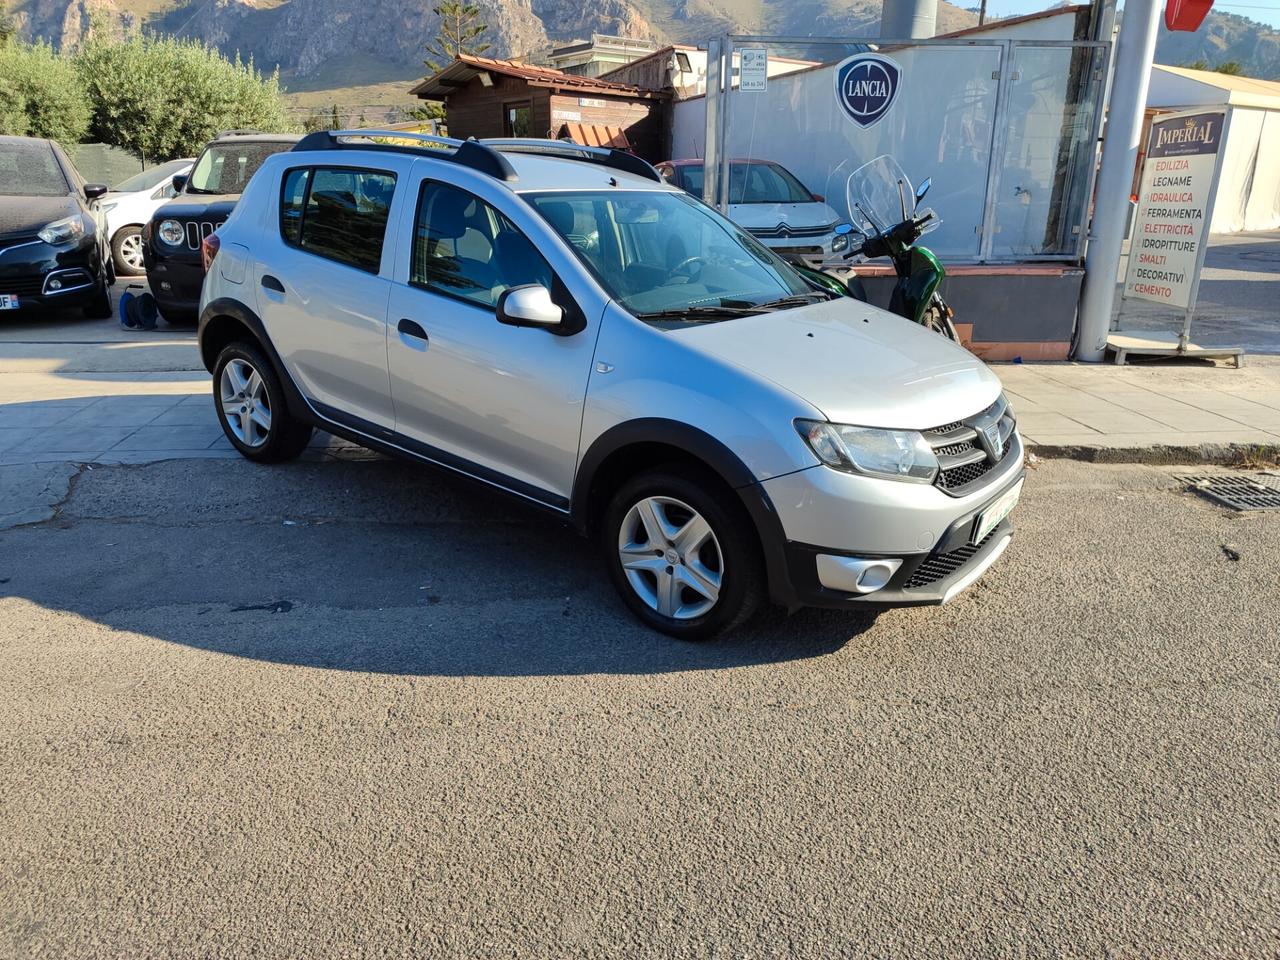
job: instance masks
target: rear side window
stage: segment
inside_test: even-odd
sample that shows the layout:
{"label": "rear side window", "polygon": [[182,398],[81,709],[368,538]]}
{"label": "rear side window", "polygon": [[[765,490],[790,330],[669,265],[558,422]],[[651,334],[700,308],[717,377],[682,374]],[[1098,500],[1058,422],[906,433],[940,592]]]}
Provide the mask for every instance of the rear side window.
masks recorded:
{"label": "rear side window", "polygon": [[396,178],[393,173],[363,169],[314,167],[291,170],[286,174],[282,188],[280,211],[280,230],[285,242],[308,252],[373,273],[378,272]]}
{"label": "rear side window", "polygon": [[306,191],[311,173],[311,169],[295,169],[287,172],[282,191],[280,209],[280,228],[282,237],[286,243],[295,246],[299,243],[301,232],[302,213],[306,198]]}

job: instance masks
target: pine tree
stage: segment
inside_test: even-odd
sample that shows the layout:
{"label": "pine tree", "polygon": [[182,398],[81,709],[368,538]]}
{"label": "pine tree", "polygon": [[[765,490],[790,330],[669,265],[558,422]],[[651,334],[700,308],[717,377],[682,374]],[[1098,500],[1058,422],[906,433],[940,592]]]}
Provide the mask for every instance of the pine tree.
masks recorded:
{"label": "pine tree", "polygon": [[491,45],[479,39],[488,29],[488,25],[479,20],[480,11],[478,5],[460,0],[446,0],[432,10],[440,19],[439,32],[434,42],[429,42],[425,48],[427,56],[423,64],[434,74],[442,69],[459,54],[479,55],[490,49]]}

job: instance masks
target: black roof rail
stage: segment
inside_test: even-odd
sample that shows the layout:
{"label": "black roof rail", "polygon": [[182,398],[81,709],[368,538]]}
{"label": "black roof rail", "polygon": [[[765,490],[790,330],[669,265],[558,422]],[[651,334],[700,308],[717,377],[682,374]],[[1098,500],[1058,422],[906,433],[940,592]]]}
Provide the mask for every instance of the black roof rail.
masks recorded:
{"label": "black roof rail", "polygon": [[[587,146],[572,141],[529,138],[492,138],[463,140],[405,131],[368,129],[358,130],[317,131],[305,136],[292,148],[296,151],[327,150],[346,147],[403,151],[410,149],[467,166],[504,181],[515,182],[518,177],[503,152],[520,153],[580,160],[612,168],[661,183],[662,177],[651,164],[637,156],[618,149]],[[416,141],[413,147],[377,142],[384,139]]]}
{"label": "black roof rail", "polygon": [[[518,181],[518,176],[508,160],[497,151],[474,139],[464,141],[457,139],[404,131],[367,129],[361,130],[317,131],[303,137],[292,149],[297,152],[351,148],[400,151],[410,150],[472,168],[500,180],[512,182]],[[418,141],[413,147],[407,147],[403,144],[389,144],[376,142],[384,138]]]}
{"label": "black roof rail", "polygon": [[617,149],[582,145],[572,141],[530,138],[487,138],[478,142],[497,150],[582,160],[613,168],[661,183],[662,177],[651,164],[636,155]]}

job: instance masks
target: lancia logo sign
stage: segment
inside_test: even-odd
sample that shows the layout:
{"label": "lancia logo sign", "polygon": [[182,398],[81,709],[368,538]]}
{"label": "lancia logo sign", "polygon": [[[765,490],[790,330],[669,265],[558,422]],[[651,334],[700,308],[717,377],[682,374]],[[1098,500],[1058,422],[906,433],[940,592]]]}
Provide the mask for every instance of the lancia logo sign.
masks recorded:
{"label": "lancia logo sign", "polygon": [[869,127],[882,118],[892,105],[898,89],[901,73],[899,66],[887,57],[873,54],[860,54],[844,60],[837,68],[835,75],[837,101],[852,121],[863,127]]}

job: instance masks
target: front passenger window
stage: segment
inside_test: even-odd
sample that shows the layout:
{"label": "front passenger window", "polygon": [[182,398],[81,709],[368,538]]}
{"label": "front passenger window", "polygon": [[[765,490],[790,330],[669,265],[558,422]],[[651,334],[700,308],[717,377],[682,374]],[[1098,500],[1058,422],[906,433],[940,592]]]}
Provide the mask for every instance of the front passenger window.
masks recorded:
{"label": "front passenger window", "polygon": [[410,283],[418,287],[492,308],[505,290],[511,287],[535,283],[551,288],[553,280],[551,268],[530,241],[512,222],[490,205],[471,194],[444,184],[428,181],[423,184],[414,231]]}

